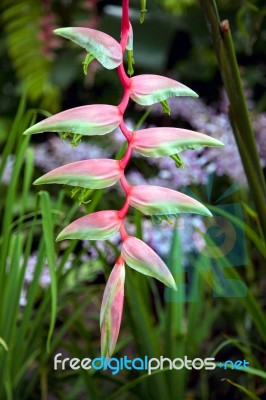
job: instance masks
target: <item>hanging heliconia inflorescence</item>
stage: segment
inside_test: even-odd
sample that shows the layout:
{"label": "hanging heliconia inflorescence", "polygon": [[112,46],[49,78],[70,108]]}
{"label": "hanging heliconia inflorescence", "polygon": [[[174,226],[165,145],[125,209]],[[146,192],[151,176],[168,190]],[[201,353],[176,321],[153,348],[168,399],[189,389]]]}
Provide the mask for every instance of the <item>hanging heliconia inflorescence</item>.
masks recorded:
{"label": "hanging heliconia inflorescence", "polygon": [[[121,209],[95,212],[78,219],[65,228],[58,236],[57,240],[73,239],[88,240],[106,240],[120,231],[122,243],[121,253],[109,277],[103,296],[100,319],[102,356],[110,357],[115,349],[121,322],[124,297],[125,264],[130,267],[146,275],[156,278],[172,289],[176,289],[175,281],[166,265],[154,251],[140,239],[128,235],[124,225],[129,206],[134,207],[146,215],[151,216],[157,223],[166,218],[169,222],[180,213],[196,213],[208,216],[212,215],[205,206],[187,195],[163,187],[144,185],[132,186],[127,182],[124,172],[130,160],[133,150],[147,157],[171,156],[179,166],[182,163],[178,153],[185,149],[194,149],[201,146],[222,146],[222,142],[197,132],[176,128],[154,128],[132,131],[127,128],[124,121],[124,115],[130,99],[143,106],[149,106],[160,101],[166,113],[170,112],[166,99],[175,96],[197,96],[195,92],[178,82],[163,76],[153,75],[142,75],[130,77],[125,73],[123,62],[124,53],[127,53],[129,75],[133,75],[133,33],[129,18],[128,0],[123,0],[122,13],[121,38],[120,43],[105,33],[92,29],[79,27],[55,29],[55,33],[76,43],[87,50],[87,54],[83,66],[85,74],[91,60],[95,58],[107,69],[117,69],[124,92],[121,102],[118,106],[101,104],[80,106],[54,115],[30,127],[24,134],[32,134],[44,132],[57,132],[61,135],[72,135],[72,143],[77,144],[82,136],[105,135],[119,126],[127,142],[127,150],[120,161],[108,159],[92,159],[71,163],[51,171],[37,180],[35,184],[59,183],[85,189],[99,189],[109,187],[119,181],[125,193],[125,202]],[[141,13],[141,22],[144,22],[145,4]]]}

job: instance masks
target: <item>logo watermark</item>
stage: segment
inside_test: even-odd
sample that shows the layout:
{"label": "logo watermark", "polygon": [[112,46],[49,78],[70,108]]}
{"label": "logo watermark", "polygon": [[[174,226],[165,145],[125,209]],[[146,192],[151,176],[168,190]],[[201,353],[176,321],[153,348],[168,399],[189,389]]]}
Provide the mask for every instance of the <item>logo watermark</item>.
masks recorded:
{"label": "logo watermark", "polygon": [[81,369],[86,370],[108,370],[112,371],[112,375],[116,375],[122,370],[135,370],[146,371],[150,376],[153,371],[166,369],[179,371],[184,368],[188,370],[199,370],[203,369],[208,370],[213,370],[217,368],[243,370],[248,370],[249,361],[243,360],[234,361],[230,360],[223,362],[216,363],[213,357],[203,359],[198,357],[190,360],[188,357],[171,359],[166,357],[161,356],[158,358],[149,358],[148,356],[144,356],[144,358],[135,358],[131,359],[126,356],[118,358],[113,357],[108,359],[103,357],[93,358],[94,359],[86,358],[81,359],[77,358],[62,357],[62,353],[59,353],[54,356],[54,370],[64,370],[68,369],[77,370]]}
{"label": "logo watermark", "polygon": [[[193,236],[190,245],[192,249],[189,255],[187,264],[183,266],[178,274],[182,274],[186,276],[185,283],[179,275],[175,276],[180,292],[173,295],[167,287],[165,293],[165,300],[172,302],[194,302],[198,300],[199,296],[198,292],[200,275],[208,271],[212,284],[213,297],[227,297],[229,298],[246,297],[247,292],[247,288],[245,284],[242,280],[226,276],[228,269],[243,265],[246,265],[248,261],[245,234],[245,229],[242,205],[236,202],[224,203],[228,197],[238,191],[238,186],[235,184],[230,187],[211,205],[211,196],[213,181],[213,176],[206,187],[207,193],[207,206],[214,216],[210,217],[201,218],[205,227],[205,231],[196,235],[197,239],[201,236],[202,240],[197,240]],[[191,228],[189,220],[181,219],[177,229],[178,235],[182,236]],[[202,202],[202,199],[197,198],[192,192],[186,193]],[[178,283],[179,277],[182,282]]]}

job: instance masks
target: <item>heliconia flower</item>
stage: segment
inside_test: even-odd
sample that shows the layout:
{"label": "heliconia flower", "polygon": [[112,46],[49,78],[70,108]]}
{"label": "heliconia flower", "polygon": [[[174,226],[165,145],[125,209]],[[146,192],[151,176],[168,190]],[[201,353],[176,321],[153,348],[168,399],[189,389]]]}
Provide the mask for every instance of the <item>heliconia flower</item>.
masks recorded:
{"label": "heliconia flower", "polygon": [[101,340],[101,345],[102,357],[109,358],[112,354],[115,348],[120,328],[122,315],[124,298],[125,265],[123,259],[120,257],[113,268],[110,275],[105,288],[101,307],[100,318]]}
{"label": "heliconia flower", "polygon": [[108,159],[91,159],[71,163],[52,170],[36,180],[34,183],[35,185],[42,184],[50,184],[54,183],[59,184],[63,184],[91,189],[99,189],[111,186],[119,180],[122,172],[119,166],[119,161]]}
{"label": "heliconia flower", "polygon": [[[101,343],[102,356],[109,359],[114,351],[120,330],[124,298],[125,262],[130,268],[157,279],[174,290],[178,289],[171,273],[161,258],[146,244],[142,240],[128,235],[124,225],[129,206],[133,206],[144,214],[150,216],[155,223],[159,223],[164,219],[170,222],[180,213],[193,213],[211,216],[210,212],[203,204],[184,194],[164,187],[143,185],[131,186],[127,181],[124,172],[134,150],[145,156],[154,157],[171,156],[178,168],[183,164],[178,152],[187,149],[194,149],[201,146],[223,146],[220,141],[194,131],[174,128],[153,128],[132,132],[125,125],[124,116],[130,98],[140,105],[147,106],[160,102],[164,113],[170,114],[171,109],[167,101],[169,97],[184,96],[199,97],[194,91],[173,79],[157,75],[141,75],[130,78],[133,74],[133,31],[129,19],[128,1],[123,0],[120,44],[108,34],[90,28],[72,27],[56,29],[54,33],[70,40],[84,48],[87,52],[83,65],[84,74],[87,75],[88,66],[93,59],[97,59],[106,69],[118,68],[118,75],[124,90],[123,97],[118,106],[102,104],[81,106],[64,111],[45,119],[27,129],[24,134],[34,134],[44,132],[58,132],[61,138],[72,137],[72,146],[77,146],[83,136],[104,135],[114,130],[119,126],[127,141],[127,149],[122,159],[118,161],[109,159],[93,159],[74,162],[52,170],[34,182],[36,184],[58,183],[73,186],[72,197],[79,193],[79,204],[87,203],[91,190],[109,187],[119,180],[126,196],[125,202],[120,210],[98,211],[82,217],[69,224],[58,234],[57,241],[68,239],[81,240],[107,240],[120,231],[122,245],[121,254],[109,276],[103,296],[100,315]],[[140,22],[143,23],[146,10],[146,0],[140,0],[141,10]],[[127,51],[127,75],[124,69],[123,59]]]}
{"label": "heliconia flower", "polygon": [[122,119],[122,116],[117,106],[98,104],[95,105],[90,105],[73,108],[59,113],[47,118],[40,122],[32,126],[25,131],[24,134],[34,134],[44,132],[59,132],[86,135],[104,135],[114,130],[120,123]]}
{"label": "heliconia flower", "polygon": [[145,185],[140,185],[136,186],[132,186],[129,197],[129,204],[139,210],[146,215],[175,215],[181,213],[194,213],[208,216],[212,215],[208,209],[202,204],[196,200],[182,193],[166,188],[157,186]]}
{"label": "heliconia flower", "polygon": [[67,27],[65,28],[61,28],[54,30],[54,33],[63,37],[69,39],[84,48],[106,68],[109,69],[113,69],[119,66],[122,62],[123,57],[122,54],[122,49],[119,43],[115,39],[108,35],[100,31],[88,28],[78,27]]}
{"label": "heliconia flower", "polygon": [[76,220],[69,225],[61,231],[56,240],[59,241],[67,239],[92,240],[105,240],[111,237],[116,234],[119,230],[121,224],[121,220],[118,215],[118,212],[114,210],[109,210],[107,211],[100,211],[87,215]]}
{"label": "heliconia flower", "polygon": [[176,128],[167,128],[161,127],[159,128],[152,128],[135,131],[132,136],[131,143],[133,149],[144,156],[153,157],[169,156],[186,149],[195,149],[204,146],[223,146],[223,143],[218,140],[206,135],[191,130]]}
{"label": "heliconia flower", "polygon": [[135,76],[131,78],[130,95],[131,99],[137,103],[141,105],[147,106],[159,102],[163,101],[170,97],[181,96],[188,96],[199,97],[196,93],[187,87],[180,83],[176,81],[166,77],[157,75],[141,75]]}
{"label": "heliconia flower", "polygon": [[128,266],[144,274],[155,278],[162,282],[176,291],[176,285],[173,277],[169,270],[165,264],[161,259],[149,246],[139,239],[130,236],[123,242],[122,251],[122,256]]}

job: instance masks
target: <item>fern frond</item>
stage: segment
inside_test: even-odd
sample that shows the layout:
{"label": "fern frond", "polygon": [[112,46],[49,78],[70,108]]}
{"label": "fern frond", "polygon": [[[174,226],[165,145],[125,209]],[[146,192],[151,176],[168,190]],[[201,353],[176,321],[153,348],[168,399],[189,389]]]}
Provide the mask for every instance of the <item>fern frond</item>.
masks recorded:
{"label": "fern frond", "polygon": [[42,52],[42,47],[43,43],[40,39],[40,26],[39,21],[43,15],[42,2],[39,0],[18,0],[14,2],[14,0],[2,0],[0,19],[3,26],[8,52],[16,75],[26,90],[29,100],[52,112],[58,111],[60,101],[60,96],[58,87],[51,82],[52,61]]}

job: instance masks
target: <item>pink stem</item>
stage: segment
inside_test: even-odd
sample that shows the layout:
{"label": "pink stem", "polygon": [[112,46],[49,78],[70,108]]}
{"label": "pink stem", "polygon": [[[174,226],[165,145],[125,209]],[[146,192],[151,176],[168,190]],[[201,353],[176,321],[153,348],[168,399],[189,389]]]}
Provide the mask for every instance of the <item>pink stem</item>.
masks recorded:
{"label": "pink stem", "polygon": [[[126,126],[123,118],[120,127],[120,128],[128,143],[127,151],[123,157],[119,162],[122,173],[120,180],[121,185],[126,195],[126,199],[124,204],[118,212],[119,217],[123,220],[127,214],[129,207],[129,202],[128,198],[131,190],[131,186],[128,183],[125,177],[124,171],[130,159],[132,152],[132,148],[130,143],[132,135],[132,131],[129,130]],[[128,104],[129,100],[131,80],[127,75],[125,71],[123,63],[118,67],[118,75],[122,85],[124,89],[123,97],[118,107],[123,117]],[[121,37],[120,46],[121,44],[123,55],[125,51],[128,39],[130,26],[129,17],[129,0],[122,0],[122,12],[121,33]],[[124,226],[124,220],[121,225],[120,231],[122,242],[124,242],[128,236]]]}
{"label": "pink stem", "polygon": [[[120,182],[122,187],[127,196],[129,195],[131,188],[131,187],[128,183],[125,177],[124,172],[123,170],[120,180]],[[127,199],[126,200],[127,202]]]}
{"label": "pink stem", "polygon": [[[129,88],[131,83],[130,79],[126,74],[123,64],[119,64],[121,65],[117,68],[118,74],[118,75],[122,84],[124,88],[124,90]],[[129,93],[128,94],[129,96]]]}
{"label": "pink stem", "polygon": [[120,219],[124,219],[127,213],[129,208],[129,204],[128,199],[126,199],[124,204],[120,210],[118,211],[118,215]]}
{"label": "pink stem", "polygon": [[131,157],[132,151],[132,147],[130,143],[128,143],[128,147],[126,152],[123,157],[119,162],[120,166],[120,168],[124,170],[126,167]]}
{"label": "pink stem", "polygon": [[131,141],[132,133],[133,132],[129,130],[126,126],[124,122],[124,121],[123,119],[119,126],[123,134],[129,143]]}
{"label": "pink stem", "polygon": [[121,254],[117,260],[117,264],[120,266],[124,263],[124,259],[123,258]]}
{"label": "pink stem", "polygon": [[121,32],[121,39],[120,44],[122,48],[122,52],[124,53],[127,44],[130,26],[129,17],[129,0],[122,0],[122,13]]}
{"label": "pink stem", "polygon": [[123,242],[127,239],[129,235],[127,233],[124,227],[124,224],[123,221],[120,227],[120,233],[122,241]]}

